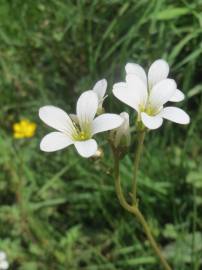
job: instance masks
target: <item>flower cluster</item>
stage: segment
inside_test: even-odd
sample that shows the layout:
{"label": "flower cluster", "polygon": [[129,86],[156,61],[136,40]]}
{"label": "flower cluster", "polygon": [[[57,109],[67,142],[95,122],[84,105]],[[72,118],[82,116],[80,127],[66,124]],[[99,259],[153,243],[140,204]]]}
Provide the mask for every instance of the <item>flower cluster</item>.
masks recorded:
{"label": "flower cluster", "polygon": [[169,101],[174,102],[178,102],[184,99],[184,95],[181,91],[177,89],[177,83],[172,79],[167,78],[169,73],[169,66],[164,60],[160,59],[154,62],[150,67],[147,76],[144,70],[140,65],[129,63],[125,66],[126,74],[126,81],[114,84],[113,89],[113,94],[121,101],[133,108],[138,114],[138,121],[140,121],[149,129],[156,129],[160,127],[163,122],[163,118],[181,124],[188,124],[190,120],[189,117],[183,110],[173,106],[163,107]]}
{"label": "flower cluster", "polygon": [[2,251],[0,251],[0,270],[5,270],[9,268],[9,262],[8,264],[6,253]]}
{"label": "flower cluster", "polygon": [[13,134],[14,138],[19,139],[28,138],[33,137],[36,131],[36,124],[26,119],[24,119],[19,122],[14,124],[13,125]]}
{"label": "flower cluster", "polygon": [[[92,90],[85,91],[78,99],[76,107],[76,114],[69,114],[57,107],[48,105],[40,108],[39,113],[41,120],[49,126],[57,130],[46,135],[42,140],[40,146],[41,150],[48,152],[59,150],[73,144],[80,155],[87,158],[93,156],[96,152],[98,148],[97,143],[93,136],[101,132],[112,130],[110,135],[116,149],[119,145],[129,146],[130,140],[130,136],[129,117],[128,113],[124,112],[119,115],[110,113],[104,113],[103,102],[106,97],[107,81],[103,79],[95,84]],[[182,109],[172,106],[163,107],[168,102],[178,102],[184,100],[184,95],[177,87],[176,82],[172,79],[168,78],[169,70],[169,66],[166,61],[159,59],[154,62],[150,67],[147,76],[144,70],[139,64],[129,63],[125,65],[126,77],[126,81],[113,84],[113,93],[119,100],[133,108],[137,113],[137,121],[147,129],[157,129],[163,124],[163,118],[181,124],[188,124],[190,120],[188,115]]]}

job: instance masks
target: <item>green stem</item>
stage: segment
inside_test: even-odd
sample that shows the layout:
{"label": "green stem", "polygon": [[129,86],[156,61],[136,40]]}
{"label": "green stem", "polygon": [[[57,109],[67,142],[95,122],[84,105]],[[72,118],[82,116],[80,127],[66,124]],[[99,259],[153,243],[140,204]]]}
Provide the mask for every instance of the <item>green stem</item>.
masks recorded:
{"label": "green stem", "polygon": [[124,196],[122,190],[120,181],[119,168],[119,159],[114,151],[114,165],[115,181],[115,185],[116,193],[120,203],[124,209],[133,214],[137,219],[142,226],[149,241],[154,251],[159,258],[161,263],[165,270],[171,270],[171,268],[164,257],[163,256],[161,250],[158,246],[152,234],[148,224],[147,223],[143,215],[140,211],[136,205],[129,205]]}
{"label": "green stem", "polygon": [[141,154],[142,152],[144,139],[145,137],[145,131],[141,131],[138,135],[138,143],[137,148],[134,159],[133,173],[132,186],[132,199],[133,205],[137,205],[137,176],[138,170],[140,159]]}
{"label": "green stem", "polygon": [[195,243],[196,241],[196,227],[197,213],[196,196],[196,188],[197,187],[193,186],[193,224],[192,228],[193,226],[192,241],[192,262],[193,270],[196,270],[197,268],[196,251]]}

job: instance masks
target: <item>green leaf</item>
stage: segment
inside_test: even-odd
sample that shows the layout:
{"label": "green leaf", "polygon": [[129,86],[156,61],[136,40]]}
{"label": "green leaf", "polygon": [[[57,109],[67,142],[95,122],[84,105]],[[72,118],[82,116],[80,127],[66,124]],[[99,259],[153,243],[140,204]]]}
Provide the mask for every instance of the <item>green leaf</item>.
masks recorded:
{"label": "green leaf", "polygon": [[156,14],[156,19],[161,20],[170,20],[187,14],[191,12],[190,11],[188,8],[168,8]]}
{"label": "green leaf", "polygon": [[189,91],[187,95],[188,98],[194,97],[195,96],[201,93],[202,93],[202,84],[199,84],[197,85],[190,90]]}

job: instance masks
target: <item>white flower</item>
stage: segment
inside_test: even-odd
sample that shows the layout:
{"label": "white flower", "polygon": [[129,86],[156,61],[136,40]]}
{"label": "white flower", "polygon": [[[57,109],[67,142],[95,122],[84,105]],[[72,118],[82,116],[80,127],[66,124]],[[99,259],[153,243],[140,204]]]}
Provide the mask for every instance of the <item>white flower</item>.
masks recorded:
{"label": "white flower", "polygon": [[126,82],[122,82],[114,84],[113,89],[113,93],[117,98],[131,107],[137,111],[138,115],[138,120],[143,122],[146,127],[150,129],[155,129],[160,127],[163,122],[163,118],[167,119],[174,122],[181,124],[188,124],[190,120],[189,116],[182,109],[175,107],[171,106],[167,107],[163,107],[166,102],[171,101],[181,101],[184,97],[183,93],[178,89],[175,81],[167,78],[169,71],[169,67],[167,63],[163,59],[159,59],[152,64],[149,69],[147,77],[144,69],[140,65],[128,63],[125,67],[126,71]]}
{"label": "white flower", "polygon": [[119,115],[107,113],[99,116],[95,118],[96,113],[98,108],[98,96],[92,91],[90,90],[83,93],[79,98],[77,102],[76,111],[75,121],[71,119],[69,115],[61,109],[57,107],[51,106],[45,106],[39,109],[39,117],[49,126],[56,129],[57,131],[47,134],[42,140],[40,144],[41,150],[48,152],[56,151],[64,148],[69,146],[73,144],[80,155],[87,158],[95,154],[97,149],[97,145],[96,141],[91,137],[98,133],[116,128],[122,124],[123,120]]}
{"label": "white flower", "polygon": [[6,260],[6,253],[2,251],[0,251],[0,261],[5,260]]}
{"label": "white flower", "polygon": [[0,251],[0,270],[4,270],[8,269],[9,265],[9,264],[6,257],[6,253],[2,251]]}
{"label": "white flower", "polygon": [[93,92],[97,94],[98,98],[98,108],[97,112],[98,114],[102,113],[103,109],[102,107],[104,99],[108,96],[105,96],[106,91],[107,87],[107,83],[106,79],[101,79],[103,80],[99,80],[94,86],[92,90]]}
{"label": "white flower", "polygon": [[123,121],[123,123],[117,128],[110,132],[111,138],[111,139],[113,143],[116,148],[120,145],[120,146],[124,146],[128,147],[130,143],[130,133],[129,118],[129,114],[127,112],[123,112],[119,115],[122,117]]}

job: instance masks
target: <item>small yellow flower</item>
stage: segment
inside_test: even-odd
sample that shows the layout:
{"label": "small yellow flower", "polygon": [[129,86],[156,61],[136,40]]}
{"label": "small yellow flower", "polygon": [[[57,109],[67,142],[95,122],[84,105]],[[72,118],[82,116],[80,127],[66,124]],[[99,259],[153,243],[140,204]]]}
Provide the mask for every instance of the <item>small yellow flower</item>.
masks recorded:
{"label": "small yellow flower", "polygon": [[22,119],[20,122],[16,123],[13,124],[13,134],[14,138],[18,139],[27,138],[33,137],[36,131],[36,124],[26,119]]}

